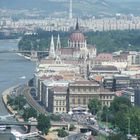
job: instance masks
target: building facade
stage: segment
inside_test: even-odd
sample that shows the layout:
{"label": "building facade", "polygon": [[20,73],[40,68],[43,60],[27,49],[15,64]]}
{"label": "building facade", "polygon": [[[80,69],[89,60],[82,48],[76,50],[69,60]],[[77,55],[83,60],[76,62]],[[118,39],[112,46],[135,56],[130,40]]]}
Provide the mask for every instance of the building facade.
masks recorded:
{"label": "building facade", "polygon": [[90,100],[94,98],[98,98],[99,100],[100,94],[99,96],[100,87],[99,83],[91,81],[87,81],[89,80],[85,81],[76,81],[72,83],[69,84],[69,111],[71,111],[75,108],[81,107],[86,109],[87,111],[88,109],[88,104]]}

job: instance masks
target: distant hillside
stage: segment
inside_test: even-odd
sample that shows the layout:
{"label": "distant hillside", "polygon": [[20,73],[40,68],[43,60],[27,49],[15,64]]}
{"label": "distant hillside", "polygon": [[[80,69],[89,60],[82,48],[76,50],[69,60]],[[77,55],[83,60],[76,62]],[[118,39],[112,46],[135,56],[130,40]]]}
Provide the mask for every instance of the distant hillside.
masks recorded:
{"label": "distant hillside", "polygon": [[[99,15],[111,15],[115,13],[121,12],[122,13],[130,13],[139,14],[140,12],[139,8],[140,2],[140,0],[73,0],[73,7],[74,13],[78,14],[83,13],[81,14]],[[0,8],[20,9],[42,9],[50,13],[62,11],[68,11],[69,5],[69,0],[0,0]]]}

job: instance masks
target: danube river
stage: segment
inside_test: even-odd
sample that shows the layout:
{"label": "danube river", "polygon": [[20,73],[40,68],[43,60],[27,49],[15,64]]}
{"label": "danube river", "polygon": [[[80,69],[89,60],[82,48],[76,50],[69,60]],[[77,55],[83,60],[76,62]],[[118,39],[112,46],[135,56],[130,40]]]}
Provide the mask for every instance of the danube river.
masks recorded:
{"label": "danube river", "polygon": [[[2,92],[6,89],[15,85],[19,85],[24,84],[31,78],[33,77],[33,72],[35,68],[35,63],[28,60],[27,60],[21,56],[16,55],[18,54],[12,53],[0,53],[0,95],[2,98]],[[11,50],[17,48],[18,41],[16,40],[0,40],[0,51],[5,50]],[[0,116],[7,115],[8,113],[4,105],[3,104],[1,97],[0,100]],[[10,134],[3,134],[3,132],[1,132],[0,135],[0,140],[14,140],[13,137],[12,138]]]}

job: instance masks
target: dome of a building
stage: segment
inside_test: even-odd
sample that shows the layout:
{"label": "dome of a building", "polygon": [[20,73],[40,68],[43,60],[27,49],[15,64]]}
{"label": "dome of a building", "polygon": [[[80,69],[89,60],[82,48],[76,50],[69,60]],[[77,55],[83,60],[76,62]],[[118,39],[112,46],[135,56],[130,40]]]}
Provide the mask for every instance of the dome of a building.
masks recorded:
{"label": "dome of a building", "polygon": [[79,28],[78,21],[77,21],[75,30],[70,36],[69,40],[72,42],[84,42],[85,41],[85,37],[83,33],[80,32]]}
{"label": "dome of a building", "polygon": [[75,32],[71,34],[70,39],[71,42],[84,42],[85,40],[85,36],[79,31],[75,31]]}

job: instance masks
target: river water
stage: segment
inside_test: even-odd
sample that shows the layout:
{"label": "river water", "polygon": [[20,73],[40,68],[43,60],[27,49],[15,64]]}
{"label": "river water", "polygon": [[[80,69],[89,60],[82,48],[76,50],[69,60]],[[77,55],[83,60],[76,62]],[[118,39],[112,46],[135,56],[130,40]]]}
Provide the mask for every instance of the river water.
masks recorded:
{"label": "river water", "polygon": [[[2,97],[2,92],[6,89],[10,87],[18,84],[20,85],[24,84],[30,79],[33,77],[33,72],[35,68],[35,63],[28,60],[27,60],[21,56],[18,55],[14,53],[0,53],[0,116],[7,115],[8,113],[4,105],[3,106]],[[16,40],[0,40],[0,51],[5,50],[11,50],[17,48],[18,41]],[[1,134],[0,132],[0,140],[14,140],[12,136],[8,133],[6,134],[2,132]],[[27,78],[22,78],[23,76]]]}

